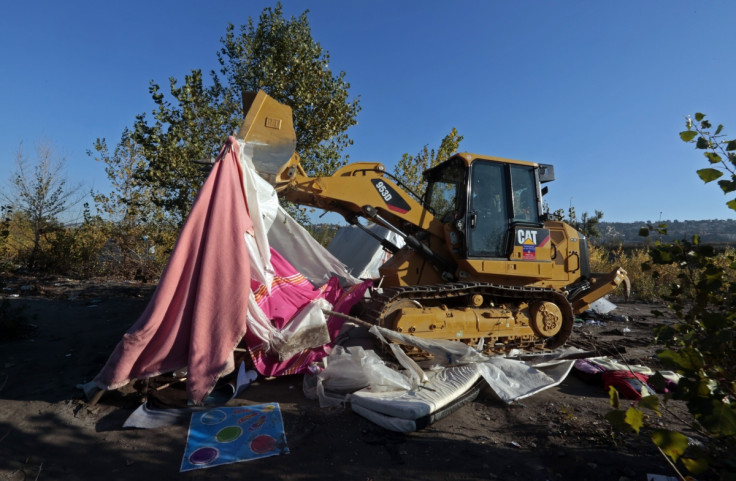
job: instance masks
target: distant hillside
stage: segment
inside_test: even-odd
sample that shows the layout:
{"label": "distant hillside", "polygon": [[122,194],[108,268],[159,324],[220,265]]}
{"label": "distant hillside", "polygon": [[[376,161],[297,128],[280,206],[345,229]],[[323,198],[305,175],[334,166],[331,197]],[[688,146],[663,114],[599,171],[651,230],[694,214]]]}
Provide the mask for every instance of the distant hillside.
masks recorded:
{"label": "distant hillside", "polygon": [[[701,242],[711,244],[723,244],[736,245],[736,220],[696,220],[676,221],[665,220],[660,223],[667,225],[667,235],[660,235],[655,232],[651,233],[649,237],[650,241],[659,240],[666,242],[682,239],[690,240],[695,234],[699,234]],[[603,222],[599,223],[602,237],[595,241],[605,243],[614,242],[628,244],[645,243],[647,238],[639,236],[639,228],[647,226],[647,221],[626,223],[616,222]],[[655,225],[661,222],[656,222]]]}
{"label": "distant hillside", "polygon": [[[736,220],[725,220],[673,221],[665,220],[660,223],[667,225],[668,234],[661,236],[653,231],[648,238],[639,236],[639,230],[647,225],[646,221],[625,223],[619,222],[603,222],[599,224],[602,235],[600,239],[594,239],[593,242],[597,244],[623,244],[627,245],[651,243],[657,240],[668,242],[683,239],[691,240],[694,234],[699,234],[702,243],[736,246]],[[334,236],[340,225],[329,223],[315,223],[309,229],[313,237],[326,246]]]}

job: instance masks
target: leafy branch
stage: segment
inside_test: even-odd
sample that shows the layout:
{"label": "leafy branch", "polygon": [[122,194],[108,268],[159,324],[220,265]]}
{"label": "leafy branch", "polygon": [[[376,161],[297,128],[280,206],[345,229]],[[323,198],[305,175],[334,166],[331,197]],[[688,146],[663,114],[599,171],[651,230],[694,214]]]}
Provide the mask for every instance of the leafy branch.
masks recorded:
{"label": "leafy branch", "polygon": [[[665,395],[665,399],[672,398],[684,401],[696,422],[693,427],[707,442],[701,447],[692,445],[684,433],[658,429],[652,432],[652,441],[674,466],[679,460],[691,474],[710,476],[721,479],[736,479],[736,461],[732,455],[736,450],[736,323],[736,256],[730,251],[719,253],[714,247],[702,244],[697,234],[689,241],[683,240],[668,244],[657,242],[643,268],[657,275],[652,265],[675,265],[680,270],[665,299],[679,321],[674,325],[662,327],[656,330],[657,341],[666,347],[657,354],[663,365],[676,371],[681,377],[674,393]],[[736,140],[726,140],[721,124],[711,133],[712,126],[703,113],[695,113],[694,119],[687,117],[686,130],[679,134],[683,142],[694,143],[696,149],[702,150],[710,166],[698,170],[697,174],[706,184],[715,180],[726,195],[736,192]],[[659,402],[658,396],[643,397],[638,404],[625,411],[621,410],[615,393],[611,392],[611,403],[614,409],[607,417],[614,427],[639,432],[647,419],[641,408],[655,409]],[[736,198],[727,202],[729,208],[736,210]],[[655,228],[659,232],[666,231],[666,225]],[[648,235],[648,229],[644,229],[642,235]]]}
{"label": "leafy branch", "polygon": [[[703,113],[695,113],[694,120],[689,115],[686,119],[687,130],[680,132],[680,138],[686,143],[694,143],[696,149],[705,150],[704,155],[712,166],[696,171],[700,178],[707,183],[718,180],[718,184],[726,195],[736,192],[736,139],[727,140],[723,132],[723,125],[719,124],[714,133],[709,132],[712,126]],[[736,198],[725,203],[729,208],[736,211]],[[721,177],[730,173],[730,179]]]}

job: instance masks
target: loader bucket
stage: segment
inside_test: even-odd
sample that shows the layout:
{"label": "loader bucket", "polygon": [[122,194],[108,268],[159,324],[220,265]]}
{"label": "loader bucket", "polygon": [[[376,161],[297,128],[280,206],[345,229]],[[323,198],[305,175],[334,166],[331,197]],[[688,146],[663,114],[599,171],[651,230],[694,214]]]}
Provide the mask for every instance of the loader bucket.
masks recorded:
{"label": "loader bucket", "polygon": [[592,302],[603,297],[613,291],[620,285],[624,284],[624,297],[628,299],[631,288],[631,284],[627,274],[623,268],[619,267],[608,273],[597,273],[591,274],[591,287],[574,298],[570,300],[572,304],[574,313],[577,314],[581,313],[589,308]]}
{"label": "loader bucket", "polygon": [[292,110],[289,106],[279,103],[260,89],[257,93],[247,92],[243,94],[243,102],[245,118],[237,134],[237,138],[244,142],[247,148],[252,148],[252,161],[257,172],[273,186],[277,183],[279,177],[295,154],[296,144],[296,137],[293,124]]}

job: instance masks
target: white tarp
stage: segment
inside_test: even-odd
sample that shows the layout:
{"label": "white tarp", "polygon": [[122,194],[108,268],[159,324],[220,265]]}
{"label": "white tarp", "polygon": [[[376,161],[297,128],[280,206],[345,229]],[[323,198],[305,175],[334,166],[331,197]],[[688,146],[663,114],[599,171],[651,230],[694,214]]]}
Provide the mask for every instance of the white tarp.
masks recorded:
{"label": "white tarp", "polygon": [[[390,253],[383,249],[379,241],[355,225],[341,226],[335,236],[327,247],[328,251],[348,267],[351,274],[355,277],[363,279],[374,279],[379,277],[378,268],[391,257]],[[404,245],[404,240],[397,234],[381,226],[374,224],[364,226],[380,238],[388,240],[400,248]]]}
{"label": "white tarp", "polygon": [[[251,278],[265,285],[269,292],[274,275],[274,270],[271,263],[270,249],[274,248],[280,254],[315,286],[322,286],[334,275],[340,277],[345,284],[357,284],[359,280],[351,276],[345,266],[322,246],[302,227],[287,214],[279,204],[277,194],[272,185],[258,175],[252,161],[253,145],[233,139],[232,143],[237,145],[248,208],[253,224],[253,236],[245,234],[245,241],[250,257]],[[248,329],[252,332],[267,346],[284,354],[297,352],[311,346],[289,343],[287,337],[276,329],[257,304],[253,292],[250,292],[247,319]],[[298,329],[302,320],[314,321],[314,316],[302,316],[294,322],[293,328]],[[292,336],[292,340],[302,337]]]}
{"label": "white tarp", "polygon": [[609,313],[618,307],[607,299],[608,298],[603,297],[591,303],[589,309],[596,313],[600,315],[604,315]]}
{"label": "white tarp", "polygon": [[[527,397],[559,384],[567,377],[575,361],[563,359],[581,351],[575,348],[568,348],[532,361],[524,361],[496,356],[485,356],[464,343],[444,340],[431,340],[405,335],[375,326],[370,331],[383,342],[389,342],[391,347],[398,347],[396,343],[413,345],[434,355],[434,362],[418,375],[416,363],[407,363],[405,353],[399,349],[393,350],[404,370],[396,370],[384,364],[374,352],[355,347],[335,349],[323,362],[322,367],[304,378],[304,392],[308,397],[319,399],[321,406],[333,406],[350,401],[353,411],[390,430],[405,432],[413,431],[429,424],[478,394],[480,379],[497,398],[507,403]],[[391,372],[392,381],[387,383],[387,372]],[[403,379],[394,377],[399,374]]]}
{"label": "white tarp", "polygon": [[[253,220],[257,246],[251,252],[255,250],[260,258],[260,262],[254,262],[256,256],[251,256],[251,272],[255,279],[267,281],[273,278],[273,269],[270,264],[269,246],[273,248],[280,254],[315,286],[320,286],[327,282],[331,276],[335,275],[345,280],[347,284],[355,284],[361,281],[352,275],[344,264],[321,245],[279,205],[277,194],[272,186],[258,175],[252,162],[253,146],[247,143],[238,142],[240,156],[245,182],[249,211]],[[257,269],[263,269],[258,273],[252,272]]]}

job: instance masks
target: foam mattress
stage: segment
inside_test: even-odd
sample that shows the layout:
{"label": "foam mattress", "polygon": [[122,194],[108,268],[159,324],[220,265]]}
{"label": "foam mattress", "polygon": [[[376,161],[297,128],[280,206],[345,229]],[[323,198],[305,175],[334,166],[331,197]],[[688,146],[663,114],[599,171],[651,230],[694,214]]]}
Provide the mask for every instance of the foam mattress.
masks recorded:
{"label": "foam mattress", "polygon": [[422,428],[448,415],[476,398],[485,383],[481,376],[481,370],[477,364],[468,364],[444,369],[431,375],[429,381],[413,391],[400,391],[376,392],[368,388],[357,391],[350,398],[352,408],[354,412],[387,429],[400,432],[412,432]]}

